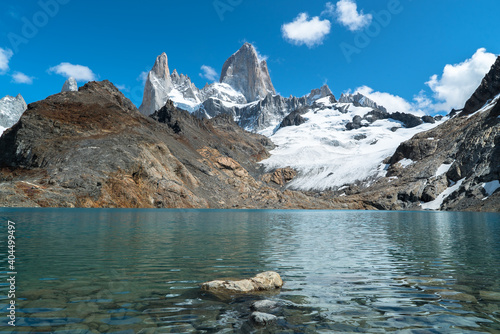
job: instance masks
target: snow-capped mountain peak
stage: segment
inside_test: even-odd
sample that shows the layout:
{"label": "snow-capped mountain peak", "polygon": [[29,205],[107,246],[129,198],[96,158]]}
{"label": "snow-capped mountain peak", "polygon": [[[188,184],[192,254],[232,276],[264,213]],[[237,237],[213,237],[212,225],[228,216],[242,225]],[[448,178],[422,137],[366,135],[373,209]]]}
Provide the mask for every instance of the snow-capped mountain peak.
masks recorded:
{"label": "snow-capped mountain peak", "polygon": [[78,91],[78,86],[77,82],[74,77],[69,77],[65,82],[61,90],[61,92],[76,91]]}
{"label": "snow-capped mountain peak", "polygon": [[16,124],[21,116],[27,108],[27,104],[21,94],[19,94],[15,97],[13,97],[8,95],[1,99],[0,100],[0,135],[8,128],[9,128]]}

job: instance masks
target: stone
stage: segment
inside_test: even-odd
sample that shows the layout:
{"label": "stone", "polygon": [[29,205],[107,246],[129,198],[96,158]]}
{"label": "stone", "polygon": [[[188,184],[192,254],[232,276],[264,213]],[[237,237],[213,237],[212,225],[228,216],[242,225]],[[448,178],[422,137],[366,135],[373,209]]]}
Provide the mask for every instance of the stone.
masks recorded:
{"label": "stone", "polygon": [[251,321],[256,324],[260,326],[264,326],[269,325],[275,323],[278,318],[274,315],[260,312],[253,312],[250,316]]}
{"label": "stone", "polygon": [[494,301],[500,301],[500,292],[488,291],[480,291],[480,296],[482,299]]}
{"label": "stone", "polygon": [[258,274],[254,277],[249,279],[236,280],[217,280],[203,283],[201,286],[201,290],[217,293],[230,293],[245,294],[263,291],[270,291],[278,289],[283,286],[283,282],[279,274],[275,272],[268,271],[263,273]]}
{"label": "stone", "polygon": [[260,300],[252,303],[251,308],[254,311],[266,313],[272,313],[280,309],[283,304],[284,303],[276,301],[270,300]]}

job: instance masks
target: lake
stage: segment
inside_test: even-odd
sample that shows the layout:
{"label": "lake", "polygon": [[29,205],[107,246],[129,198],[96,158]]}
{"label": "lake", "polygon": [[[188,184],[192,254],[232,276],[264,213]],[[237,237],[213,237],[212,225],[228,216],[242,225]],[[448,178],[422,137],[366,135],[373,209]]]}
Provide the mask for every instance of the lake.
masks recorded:
{"label": "lake", "polygon": [[[342,333],[500,333],[500,214],[429,212],[166,210],[0,209],[0,333]],[[220,299],[198,289],[202,282],[222,278],[249,278],[268,269],[280,273],[286,285],[278,293]],[[273,324],[261,328],[249,321],[251,303],[263,299],[275,300],[280,306],[273,311],[279,319]],[[15,298],[9,298],[11,276],[8,259],[8,235],[15,236]],[[15,303],[15,328],[9,325],[8,308],[12,299]],[[8,231],[8,220],[15,222],[15,230]]]}

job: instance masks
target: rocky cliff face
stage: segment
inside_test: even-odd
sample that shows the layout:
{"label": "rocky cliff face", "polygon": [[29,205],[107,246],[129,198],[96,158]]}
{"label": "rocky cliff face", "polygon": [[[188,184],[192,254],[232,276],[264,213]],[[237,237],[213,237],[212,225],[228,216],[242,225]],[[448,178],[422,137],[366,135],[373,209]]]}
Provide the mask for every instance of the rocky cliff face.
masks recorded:
{"label": "rocky cliff face", "polygon": [[[467,104],[464,112],[429,131],[419,133],[411,139],[402,143],[391,158],[387,162],[387,175],[371,187],[366,192],[360,191],[368,202],[382,209],[394,210],[407,209],[416,209],[494,211],[500,211],[500,96],[500,79],[498,75],[500,67],[500,57]],[[489,101],[486,105],[481,101]]]}
{"label": "rocky cliff face", "polygon": [[146,81],[144,90],[143,101],[139,109],[142,114],[149,115],[164,106],[168,99],[168,95],[172,89],[172,81],[170,77],[170,72],[168,66],[168,59],[166,53],[163,53],[157,57],[152,69],[148,74]]}
{"label": "rocky cliff face", "polygon": [[78,85],[75,79],[76,78],[70,77],[65,82],[61,90],[61,92],[76,91],[78,91]]}
{"label": "rocky cliff face", "polygon": [[500,93],[500,58],[499,56],[489,72],[482,81],[481,85],[477,89],[472,96],[466,103],[464,109],[461,114],[462,116],[471,114],[477,111],[494,98]]}
{"label": "rocky cliff face", "polygon": [[225,62],[223,66],[220,78],[220,83],[226,83],[244,95],[248,102],[252,102],[263,98],[269,94],[275,95],[276,93],[270,78],[266,61],[258,59],[258,55],[254,47],[250,43],[245,43],[242,47]]}
{"label": "rocky cliff face", "polygon": [[23,97],[19,93],[16,97],[6,96],[0,100],[0,136],[4,130],[14,125],[19,119],[26,109],[27,107],[26,103]]}
{"label": "rocky cliff face", "polygon": [[266,175],[257,162],[269,155],[272,144],[266,137],[244,131],[226,114],[207,120],[201,120],[168,102],[151,117],[145,117],[108,81],[88,83],[76,92],[65,92],[31,104],[16,125],[4,133],[0,140],[0,206],[89,207],[230,208],[363,208],[354,203],[336,201],[315,195],[281,189],[278,181],[287,183],[294,173],[286,171],[283,178]]}

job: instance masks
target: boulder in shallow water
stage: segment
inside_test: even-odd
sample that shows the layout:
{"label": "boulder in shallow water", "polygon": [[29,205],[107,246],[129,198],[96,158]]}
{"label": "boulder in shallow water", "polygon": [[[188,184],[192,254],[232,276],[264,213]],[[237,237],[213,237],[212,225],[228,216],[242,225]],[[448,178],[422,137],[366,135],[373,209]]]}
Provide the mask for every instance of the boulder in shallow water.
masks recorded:
{"label": "boulder in shallow water", "polygon": [[279,274],[275,272],[269,271],[267,272],[261,273],[250,279],[236,280],[217,280],[204,283],[200,286],[202,290],[218,293],[250,293],[262,291],[269,291],[278,289],[283,286],[283,282]]}
{"label": "boulder in shallow water", "polygon": [[250,316],[250,318],[254,323],[258,325],[263,326],[269,325],[275,323],[277,319],[277,316],[270,314],[259,312],[253,312]]}

